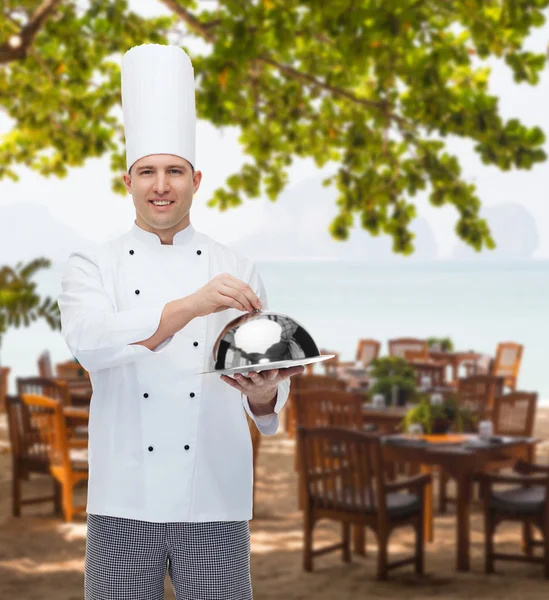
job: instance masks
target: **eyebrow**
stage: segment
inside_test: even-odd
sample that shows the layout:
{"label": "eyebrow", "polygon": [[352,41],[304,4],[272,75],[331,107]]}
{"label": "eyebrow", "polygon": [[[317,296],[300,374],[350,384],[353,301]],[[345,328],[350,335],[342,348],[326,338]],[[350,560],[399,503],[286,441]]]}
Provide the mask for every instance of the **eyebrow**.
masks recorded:
{"label": "eyebrow", "polygon": [[[182,164],[174,165],[176,164],[172,165],[168,165],[166,168],[166,169],[177,168],[182,169],[186,168],[185,165],[180,165]],[[142,169],[155,169],[157,168],[151,165],[144,165],[146,166],[141,166],[137,168],[138,171]]]}

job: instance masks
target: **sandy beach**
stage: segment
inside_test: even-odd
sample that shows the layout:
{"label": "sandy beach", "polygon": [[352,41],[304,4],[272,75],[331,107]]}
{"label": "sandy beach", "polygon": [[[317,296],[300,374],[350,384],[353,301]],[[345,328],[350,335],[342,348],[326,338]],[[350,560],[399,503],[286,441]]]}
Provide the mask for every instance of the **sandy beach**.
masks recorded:
{"label": "sandy beach", "polygon": [[[426,547],[426,575],[418,577],[407,567],[391,572],[389,582],[375,582],[376,547],[373,535],[368,534],[368,557],[354,556],[350,565],[342,563],[339,552],[317,558],[313,574],[302,571],[302,535],[301,514],[297,507],[294,465],[294,442],[281,430],[275,436],[262,438],[257,477],[256,515],[252,523],[252,575],[255,600],[287,599],[346,600],[366,597],[420,599],[431,597],[450,599],[466,598],[546,600],[549,584],[543,579],[541,566],[516,563],[497,563],[498,575],[486,576],[483,572],[483,523],[478,508],[474,509],[471,521],[471,571],[465,574],[455,572],[455,517],[452,511],[435,519],[435,539]],[[5,415],[0,415],[0,598],[15,600],[79,600],[83,598],[83,573],[86,523],[84,517],[77,517],[74,523],[65,524],[58,518],[52,518],[52,505],[32,505],[24,507],[24,518],[11,518],[11,464]],[[538,409],[535,434],[540,440],[537,461],[547,465],[549,454],[549,408]],[[505,551],[513,551],[519,548],[521,526],[510,524],[498,529],[497,540]],[[390,554],[392,558],[411,552],[413,539],[411,531],[404,529],[391,537]],[[340,528],[327,523],[318,525],[315,540],[320,543],[337,541]],[[34,476],[24,489],[25,494],[48,493],[52,485],[46,478]],[[174,600],[170,584],[166,578],[166,600]],[[79,490],[78,503],[84,503],[85,491]]]}

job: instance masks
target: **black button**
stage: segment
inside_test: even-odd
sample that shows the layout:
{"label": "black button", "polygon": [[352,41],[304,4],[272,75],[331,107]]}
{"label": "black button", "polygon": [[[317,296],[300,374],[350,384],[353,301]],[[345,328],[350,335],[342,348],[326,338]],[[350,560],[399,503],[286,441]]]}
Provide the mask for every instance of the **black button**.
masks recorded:
{"label": "black button", "polygon": [[202,251],[201,253],[201,250],[197,250],[197,255],[201,255]]}
{"label": "black button", "polygon": [[129,254],[132,255],[134,254],[134,250],[132,248],[130,251],[129,249]]}
{"label": "black button", "polygon": [[148,393],[144,393],[143,396],[144,398],[148,398],[149,396],[149,394]]}
{"label": "black button", "polygon": [[140,294],[140,290],[135,290],[135,294],[138,295]]}
{"label": "black button", "polygon": [[189,445],[185,445],[184,448],[185,450],[189,450],[190,446]]}
{"label": "black button", "polygon": [[149,446],[148,449],[151,453],[153,451],[153,447],[151,446]]}
{"label": "black button", "polygon": [[196,347],[198,346],[198,342],[196,341],[192,343],[194,344],[193,345]]}
{"label": "black button", "polygon": [[190,395],[191,398],[194,398],[195,397],[195,393],[193,392],[191,392]]}

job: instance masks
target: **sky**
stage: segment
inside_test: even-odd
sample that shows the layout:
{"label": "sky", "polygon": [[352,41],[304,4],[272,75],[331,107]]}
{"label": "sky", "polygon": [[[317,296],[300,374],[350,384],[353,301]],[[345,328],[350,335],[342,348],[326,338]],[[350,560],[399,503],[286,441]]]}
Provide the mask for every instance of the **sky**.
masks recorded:
{"label": "sky", "polygon": [[[282,245],[288,256],[329,258],[363,256],[369,260],[391,256],[390,239],[370,239],[367,232],[356,230],[346,248],[327,237],[327,229],[336,212],[336,190],[320,188],[319,182],[330,170],[322,172],[309,160],[296,160],[290,169],[290,184],[275,205],[266,199],[246,200],[243,206],[223,212],[205,206],[213,191],[247,160],[239,145],[237,128],[218,129],[201,120],[197,124],[197,166],[203,173],[203,183],[194,200],[191,216],[194,227],[221,242],[259,253],[258,258],[276,258]],[[98,159],[89,159],[82,168],[73,168],[65,179],[45,178],[25,168],[17,167],[20,182],[0,181],[0,258],[18,259],[18,253],[39,254],[45,243],[32,230],[25,239],[19,226],[28,220],[46,228],[51,237],[60,236],[69,244],[77,236],[99,243],[123,233],[131,227],[135,215],[131,197],[114,194],[110,189],[111,174],[108,155]],[[451,140],[449,148],[460,160],[466,179],[476,184],[483,203],[483,213],[497,231],[497,240],[509,249],[510,258],[549,259],[548,163],[540,164],[530,171],[503,172],[482,164],[473,150],[473,144],[465,140]],[[546,69],[537,87],[514,84],[509,69],[493,60],[490,84],[491,92],[499,96],[501,113],[504,118],[518,117],[526,126],[539,125],[549,136],[549,74]],[[487,256],[472,255],[453,232],[457,213],[452,207],[432,208],[423,196],[417,200],[419,218],[413,228],[418,234],[418,256],[422,258],[481,260]],[[164,6],[151,0],[129,0],[130,7],[144,16],[168,14]],[[545,53],[549,40],[549,25],[534,31],[527,44],[527,49]],[[300,242],[294,211],[300,201],[304,219],[299,226],[305,229],[307,243]],[[12,122],[0,112],[0,135],[9,132]],[[210,7],[214,2],[198,3]],[[200,48],[189,43],[190,50]]]}

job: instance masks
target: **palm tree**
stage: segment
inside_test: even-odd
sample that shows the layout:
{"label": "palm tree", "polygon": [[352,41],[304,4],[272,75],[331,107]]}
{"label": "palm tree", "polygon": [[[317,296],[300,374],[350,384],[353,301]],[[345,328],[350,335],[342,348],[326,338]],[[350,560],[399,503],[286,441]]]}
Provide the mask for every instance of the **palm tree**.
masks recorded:
{"label": "palm tree", "polygon": [[[30,280],[40,269],[51,267],[51,261],[45,258],[38,258],[25,265],[20,261],[14,268],[7,266],[0,267],[0,351],[2,344],[3,337],[11,326],[18,328],[23,324],[26,328],[33,322],[41,318],[45,319],[51,329],[61,329],[60,313],[57,302],[48,297],[42,299],[36,291],[36,284]],[[0,389],[2,384],[2,378],[0,377]]]}

